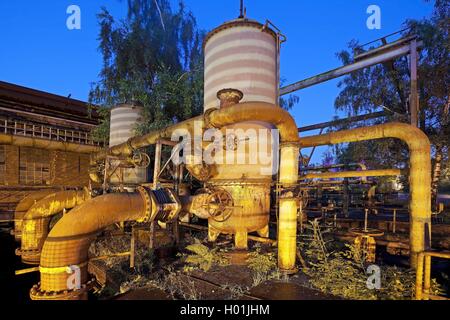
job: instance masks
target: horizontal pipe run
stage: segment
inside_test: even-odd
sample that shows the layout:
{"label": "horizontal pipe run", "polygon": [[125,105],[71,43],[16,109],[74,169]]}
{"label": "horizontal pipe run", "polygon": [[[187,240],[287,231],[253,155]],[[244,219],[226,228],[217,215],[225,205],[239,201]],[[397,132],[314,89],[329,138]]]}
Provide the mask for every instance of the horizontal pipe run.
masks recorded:
{"label": "horizontal pipe run", "polygon": [[0,145],[12,145],[22,147],[28,147],[49,150],[69,152],[84,153],[88,154],[100,151],[101,149],[100,147],[96,146],[79,144],[70,142],[56,141],[33,137],[22,136],[0,133]]}
{"label": "horizontal pipe run", "polygon": [[[284,87],[280,88],[280,96],[284,95],[303,89],[340,77],[359,70],[376,65],[385,61],[387,61],[409,54],[411,50],[409,42],[401,46],[392,48],[383,52],[351,64],[340,67],[335,69],[306,79]],[[423,44],[420,40],[417,45],[419,47],[423,45]]]}
{"label": "horizontal pipe run", "polygon": [[39,271],[39,267],[34,267],[25,269],[17,270],[15,272],[16,277],[18,275],[20,275],[27,274],[35,272],[38,272]]}
{"label": "horizontal pipe run", "polygon": [[382,112],[377,112],[353,117],[345,118],[327,122],[312,125],[299,128],[298,129],[299,133],[317,130],[321,129],[325,129],[330,127],[348,123],[350,123],[355,124],[353,123],[378,118],[385,117],[389,115],[389,113],[385,111],[380,111]]}
{"label": "horizontal pipe run", "polygon": [[196,121],[200,121],[203,125],[203,116],[200,116],[181,122],[160,130],[154,131],[148,134],[141,136],[134,137],[124,143],[115,146],[108,149],[103,150],[91,156],[91,164],[95,164],[95,162],[103,160],[108,156],[114,156],[118,157],[123,156],[129,156],[133,154],[133,151],[142,148],[152,145],[156,144],[160,140],[164,139],[171,138],[172,134],[175,130],[184,129],[188,130],[190,132],[194,132],[194,126]]}
{"label": "horizontal pipe run", "polygon": [[263,102],[244,102],[222,109],[215,110],[207,115],[207,123],[216,128],[220,128],[242,122],[253,121],[259,121],[273,124],[279,130],[281,143],[285,142],[298,143],[298,130],[295,122],[291,115],[288,112],[281,108],[272,104]]}
{"label": "horizontal pipe run", "polygon": [[[258,121],[267,122],[275,125],[280,128],[281,141],[297,142],[298,138],[297,128],[293,129],[295,122],[289,114],[284,110],[271,104],[262,102],[246,102],[228,108],[215,110],[207,115],[208,123],[215,127],[221,127],[247,121]],[[175,130],[184,129],[194,133],[194,123],[197,121],[201,123],[203,128],[204,116],[199,116],[194,118],[181,122],[160,130],[155,131],[145,135],[132,138],[129,141],[99,152],[92,156],[92,163],[102,160],[109,156],[130,156],[134,150],[156,144],[160,140],[170,138]],[[279,110],[273,112],[275,107]]]}
{"label": "horizontal pipe run", "polygon": [[371,177],[394,176],[399,176],[403,175],[402,170],[398,169],[387,169],[383,170],[378,170],[356,171],[337,172],[315,173],[311,173],[300,177],[300,180],[313,179],[321,179],[344,178],[348,178]]}
{"label": "horizontal pipe run", "polygon": [[389,123],[387,124],[329,133],[323,135],[300,138],[299,140],[301,148],[305,148],[317,146],[356,142],[386,138],[394,138],[402,140],[408,145],[410,153],[410,166],[409,170],[410,192],[410,214],[411,218],[410,229],[410,238],[411,266],[415,269],[417,262],[417,255],[425,250],[431,240],[431,146],[428,137],[419,129],[413,126],[402,123]]}

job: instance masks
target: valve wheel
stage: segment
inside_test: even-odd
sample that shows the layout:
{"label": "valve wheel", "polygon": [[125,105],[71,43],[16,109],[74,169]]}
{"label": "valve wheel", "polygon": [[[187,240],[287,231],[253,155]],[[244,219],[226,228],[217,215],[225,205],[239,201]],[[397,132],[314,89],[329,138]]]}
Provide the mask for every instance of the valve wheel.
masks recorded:
{"label": "valve wheel", "polygon": [[138,167],[141,168],[148,168],[150,164],[150,157],[145,153],[141,152],[137,152],[133,155],[132,160],[133,164]]}
{"label": "valve wheel", "polygon": [[212,192],[207,198],[205,207],[208,213],[213,220],[217,222],[224,222],[229,219],[232,213],[234,208],[235,208],[233,199],[230,193],[222,189],[217,189],[212,191]]}
{"label": "valve wheel", "polygon": [[228,134],[226,137],[225,149],[229,151],[235,151],[238,149],[239,141],[239,140],[235,134]]}

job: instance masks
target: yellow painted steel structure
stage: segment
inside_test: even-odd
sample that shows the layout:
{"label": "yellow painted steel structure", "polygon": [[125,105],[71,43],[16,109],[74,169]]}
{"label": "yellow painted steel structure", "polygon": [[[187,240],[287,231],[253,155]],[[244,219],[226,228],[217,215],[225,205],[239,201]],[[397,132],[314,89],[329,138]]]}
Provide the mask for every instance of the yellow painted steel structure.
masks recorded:
{"label": "yellow painted steel structure", "polygon": [[322,135],[302,138],[299,140],[301,148],[313,147],[323,145],[329,145],[362,141],[386,138],[396,138],[402,140],[408,145],[410,153],[410,173],[409,177],[410,187],[410,258],[411,266],[415,268],[417,264],[417,255],[425,250],[427,243],[431,241],[431,148],[429,139],[421,130],[413,126],[402,123],[390,123],[386,124],[350,130],[340,131]]}
{"label": "yellow painted steel structure", "polygon": [[431,289],[431,266],[432,258],[450,259],[450,252],[438,252],[429,250],[419,253],[416,273],[415,296],[415,300],[450,300],[450,299],[440,296],[434,295],[430,293]]}
{"label": "yellow painted steel structure", "polygon": [[[147,193],[140,188],[140,193],[122,193],[105,195],[88,201],[72,210],[59,221],[50,233],[43,246],[41,257],[41,282],[40,287],[34,287],[30,294],[33,299],[45,299],[86,298],[85,291],[81,290],[79,296],[67,292],[67,282],[68,275],[64,268],[71,265],[79,265],[81,271],[83,284],[88,284],[86,264],[88,260],[87,251],[90,244],[100,230],[117,222],[141,220],[150,217],[156,218],[156,210],[161,210]],[[287,271],[295,270],[296,248],[297,200],[290,189],[296,186],[298,177],[298,166],[299,152],[297,126],[295,122],[288,112],[272,104],[257,102],[248,102],[229,107],[225,109],[213,110],[205,114],[204,118],[196,118],[181,124],[141,137],[130,139],[128,143],[117,146],[107,152],[113,152],[117,155],[128,154],[130,144],[145,146],[152,143],[156,137],[165,138],[176,128],[191,128],[194,120],[203,121],[211,126],[219,128],[236,123],[252,120],[264,122],[274,125],[280,132],[280,160],[281,166],[279,184],[283,186],[285,192],[281,195],[280,206],[280,223],[278,247],[280,269]],[[92,159],[100,159],[108,153],[103,152]],[[57,294],[49,296],[50,291]],[[278,108],[277,112],[273,112],[274,108]]]}
{"label": "yellow painted steel structure", "polygon": [[[281,198],[280,222],[287,227],[279,228],[279,236],[283,239],[278,242],[279,252],[279,265],[282,270],[295,270],[296,250],[291,249],[296,247],[297,207],[297,201],[291,189],[297,185],[298,178],[299,156],[298,131],[296,123],[289,113],[275,105],[263,102],[244,102],[226,108],[209,110],[203,116],[194,118],[148,134],[140,137],[135,137],[122,144],[115,146],[92,157],[93,164],[109,155],[120,156],[128,156],[132,154],[132,150],[155,144],[158,140],[170,138],[175,130],[184,129],[193,134],[195,123],[203,129],[208,127],[221,128],[235,124],[251,121],[257,121],[270,124],[279,129],[280,141],[280,162],[279,183],[283,190]],[[258,201],[245,200],[239,205],[256,206]],[[236,240],[238,244],[244,247],[245,237],[240,233],[241,238]],[[264,229],[259,230],[262,234]],[[217,236],[212,234],[211,238]],[[214,225],[212,229],[214,234]]]}
{"label": "yellow painted steel structure", "polygon": [[83,203],[91,198],[87,189],[79,191],[72,190],[56,192],[49,195],[36,202],[27,212],[23,218],[22,239],[21,248],[18,252],[21,256],[22,262],[29,264],[39,264],[40,258],[40,253],[44,242],[47,236],[51,217],[65,210],[71,209]]}
{"label": "yellow painted steel structure", "polygon": [[50,150],[81,153],[86,153],[88,154],[100,151],[101,149],[100,147],[91,145],[86,145],[68,142],[58,141],[49,140],[40,138],[33,137],[12,135],[3,133],[0,133],[0,145],[13,145],[21,147],[29,147]]}
{"label": "yellow painted steel structure", "polygon": [[[279,69],[280,36],[265,25],[243,18],[226,23],[215,29],[205,39],[205,92],[204,115],[141,136],[131,137],[130,130],[139,117],[134,112],[130,118],[124,105],[112,113],[112,130],[117,130],[118,140],[112,131],[112,146],[91,155],[91,167],[89,173],[92,181],[101,183],[103,179],[97,165],[108,157],[129,158],[138,150],[170,139],[177,130],[186,132],[197,139],[209,129],[216,128],[225,136],[228,129],[245,131],[278,129],[281,145],[270,144],[270,150],[277,148],[270,164],[272,170],[279,158],[279,169],[277,173],[278,207],[278,266],[284,273],[296,272],[297,242],[297,221],[299,202],[296,191],[301,179],[318,179],[402,175],[398,169],[309,174],[299,178],[299,164],[300,148],[385,138],[397,138],[407,142],[410,152],[411,220],[411,265],[416,266],[418,253],[425,251],[426,231],[431,235],[431,171],[430,142],[422,131],[409,125],[394,123],[303,138],[299,138],[297,125],[291,115],[277,105]],[[64,216],[51,231],[43,244],[40,265],[41,282],[30,290],[30,297],[35,300],[70,299],[86,299],[90,283],[87,270],[89,246],[99,232],[111,225],[127,221],[148,222],[178,219],[179,212],[183,209],[202,218],[208,219],[209,240],[215,240],[220,233],[234,234],[236,249],[247,249],[248,232],[257,231],[261,237],[268,237],[271,188],[274,176],[260,174],[261,163],[247,164],[222,162],[218,164],[187,164],[186,169],[205,185],[203,191],[193,196],[188,193],[180,199],[174,190],[159,189],[155,179],[153,191],[140,185],[136,191],[107,194],[93,199],[83,198],[79,195],[66,198],[65,202],[54,199],[32,212],[25,221],[22,249],[39,248],[44,234],[35,232],[39,222],[44,231],[49,216],[73,205],[74,209]],[[99,151],[90,147],[30,138],[8,137],[0,134],[0,144],[16,144],[41,148],[80,152]],[[251,143],[232,138],[237,147],[230,152],[235,156],[241,154],[246,161],[252,154]],[[82,288],[69,288],[67,282],[71,275],[67,267],[77,267],[80,271]],[[210,212],[217,210],[232,212],[222,221]],[[208,147],[202,140],[200,147],[202,152]],[[155,165],[157,175],[161,166]],[[245,145],[242,150],[237,148],[239,144]],[[136,180],[136,185],[142,184],[142,180]]]}

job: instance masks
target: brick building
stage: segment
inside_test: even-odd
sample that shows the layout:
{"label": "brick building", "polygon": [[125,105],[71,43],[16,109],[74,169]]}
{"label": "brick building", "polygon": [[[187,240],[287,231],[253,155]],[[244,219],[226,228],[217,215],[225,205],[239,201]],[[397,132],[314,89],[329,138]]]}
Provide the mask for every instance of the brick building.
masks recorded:
{"label": "brick building", "polygon": [[[90,108],[87,103],[80,101],[0,81],[0,220],[10,219],[16,205],[24,197],[31,192],[51,188],[83,187],[89,184],[88,170],[90,153],[94,151],[101,145],[92,139],[91,131],[99,123],[99,116],[94,108]],[[70,147],[61,151],[49,147],[49,143],[59,142]]]}

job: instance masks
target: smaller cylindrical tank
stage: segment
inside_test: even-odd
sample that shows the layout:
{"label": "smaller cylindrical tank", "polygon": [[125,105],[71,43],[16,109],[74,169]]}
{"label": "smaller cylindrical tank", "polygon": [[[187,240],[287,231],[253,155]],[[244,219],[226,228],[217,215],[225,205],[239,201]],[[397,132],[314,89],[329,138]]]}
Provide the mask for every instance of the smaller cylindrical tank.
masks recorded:
{"label": "smaller cylindrical tank", "polygon": [[[139,123],[142,123],[142,119],[143,107],[138,103],[127,103],[123,104],[119,104],[111,109],[110,122],[110,141],[109,148],[126,142],[132,137],[136,136],[136,128]],[[127,168],[123,169],[123,184],[138,184],[147,182],[147,168],[139,168]],[[111,176],[110,181],[112,184],[120,182],[119,175],[119,168],[116,173]]]}

